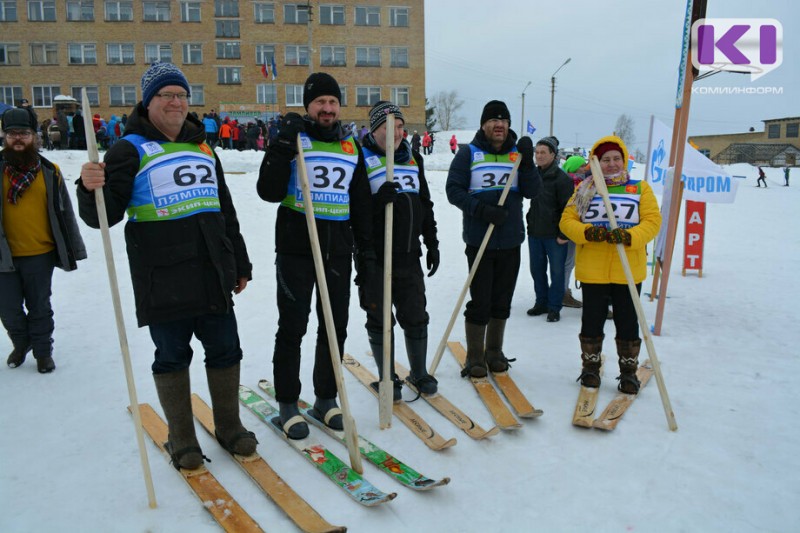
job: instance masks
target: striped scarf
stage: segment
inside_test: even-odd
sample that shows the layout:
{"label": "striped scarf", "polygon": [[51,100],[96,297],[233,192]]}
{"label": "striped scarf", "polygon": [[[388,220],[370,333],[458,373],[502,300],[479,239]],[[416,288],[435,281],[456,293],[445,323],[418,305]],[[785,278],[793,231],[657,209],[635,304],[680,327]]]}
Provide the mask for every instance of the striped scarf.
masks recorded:
{"label": "striped scarf", "polygon": [[30,186],[38,174],[41,168],[41,160],[37,158],[37,163],[19,168],[12,166],[7,163],[4,167],[4,175],[8,177],[10,185],[7,197],[10,203],[16,205],[19,199],[22,195]]}

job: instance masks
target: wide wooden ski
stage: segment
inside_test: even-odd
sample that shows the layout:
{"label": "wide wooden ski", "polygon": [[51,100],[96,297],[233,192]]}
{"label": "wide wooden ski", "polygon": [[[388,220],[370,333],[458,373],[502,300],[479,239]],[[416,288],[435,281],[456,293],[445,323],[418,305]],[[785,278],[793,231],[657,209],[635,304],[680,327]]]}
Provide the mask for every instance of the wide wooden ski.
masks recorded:
{"label": "wide wooden ski", "polygon": [[[440,451],[449,448],[457,443],[455,438],[446,440],[440,435],[408,405],[404,402],[395,402],[392,407],[394,414],[417,436],[430,448],[436,451]],[[349,354],[345,354],[343,361],[344,366],[377,398],[379,394],[369,385],[379,379]]]}
{"label": "wide wooden ski", "polygon": [[534,407],[518,387],[507,371],[498,373],[490,372],[496,384],[518,416],[524,418],[536,418],[543,415],[543,411]]}
{"label": "wide wooden ski", "polygon": [[[201,501],[204,508],[209,511],[214,518],[226,532],[235,533],[248,533],[263,532],[261,528],[225,489],[221,483],[207,470],[204,465],[196,469],[179,469],[180,474]],[[149,404],[139,404],[142,426],[159,449],[169,458],[169,454],[165,447],[168,437],[168,426],[153,409]]]}
{"label": "wide wooden ski", "polygon": [[593,388],[581,386],[572,421],[573,425],[581,427],[591,428],[594,421],[594,416],[599,394],[599,388]]}
{"label": "wide wooden ski", "polygon": [[[231,455],[241,467],[253,480],[269,498],[273,500],[302,531],[309,533],[329,533],[346,531],[346,527],[332,525],[323,518],[275,472],[259,454],[255,453],[251,456],[240,456],[235,454]],[[192,394],[192,407],[194,415],[207,432],[215,438],[215,429],[212,410],[198,394]]]}
{"label": "wide wooden ski", "polygon": [[396,493],[385,493],[373,485],[366,479],[350,467],[323,445],[313,440],[313,433],[301,440],[289,439],[280,427],[278,410],[254,391],[245,386],[239,385],[239,401],[276,432],[283,440],[302,455],[331,481],[342,489],[351,498],[358,503],[365,506],[373,506],[388,502],[396,497]]}
{"label": "wide wooden ski", "polygon": [[[602,413],[591,425],[595,428],[609,431],[614,429],[619,422],[621,418],[639,394],[628,394],[620,392],[611,400]],[[640,393],[654,372],[649,360],[647,360],[637,369],[637,377],[640,382]]]}
{"label": "wide wooden ski", "polygon": [[[514,430],[519,429],[521,425],[499,395],[496,389],[487,377],[477,378],[469,376],[469,380],[473,385],[498,426],[504,430]],[[466,352],[461,343],[451,341],[446,343],[463,370],[466,363]]]}
{"label": "wide wooden ski", "polygon": [[445,397],[439,392],[432,395],[422,394],[407,380],[410,374],[409,370],[396,362],[395,365],[395,371],[399,378],[405,381],[409,388],[413,391],[418,394],[441,414],[473,439],[480,440],[497,434],[501,431],[496,425],[489,430],[485,430],[454,405]]}
{"label": "wide wooden ski", "polygon": [[[419,491],[425,491],[437,487],[447,485],[451,479],[447,477],[437,480],[425,476],[380,447],[359,434],[358,443],[360,452],[364,458],[397,481],[409,488]],[[336,430],[329,427],[322,421],[313,416],[311,412],[313,406],[299,398],[298,407],[300,412],[306,420],[340,442],[345,443],[344,430]],[[274,398],[275,394],[274,386],[267,380],[261,379],[258,387]]]}

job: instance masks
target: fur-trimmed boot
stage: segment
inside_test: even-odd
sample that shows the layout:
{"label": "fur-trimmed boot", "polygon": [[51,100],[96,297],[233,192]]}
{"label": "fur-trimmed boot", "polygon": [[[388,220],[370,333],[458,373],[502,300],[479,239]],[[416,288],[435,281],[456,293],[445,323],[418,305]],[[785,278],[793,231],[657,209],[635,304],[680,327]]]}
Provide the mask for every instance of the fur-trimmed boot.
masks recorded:
{"label": "fur-trimmed boot", "polygon": [[[379,380],[371,385],[374,390],[379,391],[379,383],[383,378],[383,344],[384,336],[382,331],[368,330],[368,337],[373,356],[377,366]],[[402,382],[394,371],[395,354],[394,345],[394,336],[392,331],[391,358],[391,366],[392,370],[391,377],[393,384],[393,401],[398,402],[402,400]]]}
{"label": "fur-trimmed boot", "polygon": [[506,326],[506,319],[501,319],[491,318],[488,324],[486,332],[486,347],[485,351],[487,364],[490,370],[494,373],[504,372],[508,370],[509,366],[509,361],[505,356],[503,352],[504,331]]}
{"label": "fur-trimmed boot", "polygon": [[168,426],[168,441],[165,446],[172,459],[172,464],[177,469],[197,469],[203,464],[204,457],[196,437],[191,404],[189,368],[180,371],[153,375],[160,403],[166,417]]}
{"label": "fur-trimmed boot", "polygon": [[641,343],[641,339],[629,340],[615,339],[616,341],[620,372],[618,388],[619,391],[628,394],[637,394],[640,387],[640,382],[636,375],[638,367],[638,358],[640,351]]}
{"label": "fur-trimmed boot", "polygon": [[438,382],[433,376],[429,375],[426,366],[427,347],[428,341],[427,326],[411,328],[405,331],[405,343],[410,366],[410,373],[409,380],[417,389],[421,394],[436,394],[438,390]]}
{"label": "fur-trimmed boot", "polygon": [[602,364],[602,360],[601,353],[604,336],[593,338],[579,335],[581,347],[582,372],[577,381],[580,381],[582,386],[593,388],[599,388],[601,381],[600,372]]}
{"label": "fur-trimmed boot", "polygon": [[487,326],[465,322],[465,328],[467,348],[466,363],[464,368],[461,373],[462,377],[469,376],[478,378],[485,377],[487,373],[485,355],[485,341]]}
{"label": "fur-trimmed boot", "polygon": [[207,368],[206,373],[212,404],[216,438],[225,449],[231,453],[245,456],[252,455],[256,450],[257,440],[254,433],[244,428],[240,420],[238,394],[240,379],[240,363],[227,368]]}

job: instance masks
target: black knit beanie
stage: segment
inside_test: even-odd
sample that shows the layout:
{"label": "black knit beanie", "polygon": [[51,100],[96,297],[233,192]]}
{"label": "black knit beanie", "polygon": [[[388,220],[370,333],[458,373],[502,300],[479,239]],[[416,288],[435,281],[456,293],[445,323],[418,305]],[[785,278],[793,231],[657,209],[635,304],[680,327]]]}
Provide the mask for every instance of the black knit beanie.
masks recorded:
{"label": "black knit beanie", "polygon": [[310,75],[304,83],[303,102],[305,108],[307,109],[309,104],[318,97],[326,95],[335,96],[341,103],[341,90],[336,80],[328,74],[323,72],[318,72]]}
{"label": "black knit beanie", "polygon": [[511,122],[510,113],[505,103],[498,100],[492,100],[486,104],[483,110],[480,121],[481,126],[487,121],[491,119],[504,119],[509,120],[509,126]]}

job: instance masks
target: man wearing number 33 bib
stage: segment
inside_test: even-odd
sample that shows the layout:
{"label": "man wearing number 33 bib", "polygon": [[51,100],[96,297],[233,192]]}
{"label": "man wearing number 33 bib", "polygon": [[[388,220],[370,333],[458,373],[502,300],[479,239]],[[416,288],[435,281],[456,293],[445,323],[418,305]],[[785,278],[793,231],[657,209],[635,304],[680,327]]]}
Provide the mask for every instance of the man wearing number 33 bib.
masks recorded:
{"label": "man wearing number 33 bib", "polygon": [[[300,372],[301,342],[307,330],[312,296],[316,282],[315,267],[304,209],[302,188],[297,175],[298,134],[301,139],[325,274],[340,353],[344,353],[349,315],[350,286],[354,240],[360,253],[376,257],[371,241],[371,195],[363,155],[351,133],[344,129],[339,119],[341,91],[335,79],[326,73],[314,73],[305,81],[303,99],[307,114],[287,113],[280,122],[278,134],[265,153],[257,184],[257,192],[264,201],[279,203],[275,229],[277,296],[279,319],[273,356],[273,375],[283,430],[289,438],[302,439],[308,434],[308,426],[299,415],[297,404],[301,390]],[[337,389],[321,302],[317,296],[316,310],[319,326],[317,330],[313,382],[316,400],[312,414],[334,429],[343,429],[343,421],[336,402]]]}
{"label": "man wearing number 33 bib", "polygon": [[622,262],[617,247],[621,245],[628,261],[637,290],[641,291],[641,283],[646,277],[646,245],[655,238],[661,224],[661,216],[656,198],[648,183],[631,179],[627,172],[628,151],[622,139],[614,135],[599,139],[594,145],[590,155],[598,158],[618,228],[612,230],[602,197],[598,194],[591,176],[584,179],[562,213],[559,229],[577,245],[575,278],[582,283],[583,305],[580,339],[583,365],[579,379],[584,387],[597,388],[600,384],[601,349],[604,337],[603,330],[610,300],[612,304],[620,371],[619,391],[633,394],[639,391],[639,383],[636,373],[641,342],[635,306],[631,296]]}
{"label": "man wearing number 33 bib", "polygon": [[229,452],[248,456],[256,451],[256,436],[244,428],[239,418],[238,392],[241,352],[232,294],[242,292],[251,276],[252,268],[220,161],[205,141],[205,127],[196,117],[188,115],[190,85],[180,69],[171,63],[153,63],[142,76],[142,101],[131,111],[124,136],[106,152],[103,163],[85,163],[82,168],[77,193],[81,218],[91,227],[100,227],[94,192],[102,189],[109,225],[115,225],[128,213],[125,235],[139,327],[148,326],[156,349],[152,369],[161,406],[168,422],[169,434],[167,446],[176,467],[194,469],[202,464],[203,456],[195,435],[191,406],[189,366],[193,353],[190,342],[193,335],[202,343],[217,438]]}

